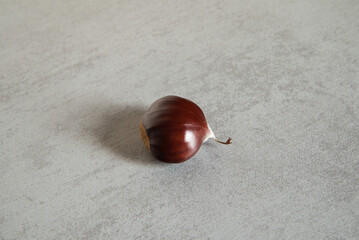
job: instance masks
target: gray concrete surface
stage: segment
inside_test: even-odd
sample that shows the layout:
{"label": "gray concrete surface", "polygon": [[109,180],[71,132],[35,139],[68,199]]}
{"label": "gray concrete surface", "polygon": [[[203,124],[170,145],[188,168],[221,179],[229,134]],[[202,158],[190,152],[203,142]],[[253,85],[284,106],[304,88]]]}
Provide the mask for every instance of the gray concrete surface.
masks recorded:
{"label": "gray concrete surface", "polygon": [[[359,239],[359,2],[354,0],[300,1],[260,0],[250,1],[157,1],[102,1],[98,0],[82,1],[8,0],[0,3],[0,239],[333,239]],[[158,98],[170,94],[190,98],[202,107],[215,134],[222,139],[233,137],[233,146],[223,146],[212,141],[205,144],[194,158],[183,164],[176,165],[164,164],[152,159],[141,142],[138,127],[140,118],[146,108]]]}

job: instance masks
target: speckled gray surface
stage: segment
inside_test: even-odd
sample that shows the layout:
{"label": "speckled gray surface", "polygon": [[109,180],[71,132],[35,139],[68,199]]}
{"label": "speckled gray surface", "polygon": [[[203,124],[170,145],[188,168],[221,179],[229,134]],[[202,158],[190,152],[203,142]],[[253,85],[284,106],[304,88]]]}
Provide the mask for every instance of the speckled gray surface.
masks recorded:
{"label": "speckled gray surface", "polygon": [[[282,1],[276,0],[244,1],[99,1],[26,1],[13,0],[0,2],[0,207],[0,239],[359,239],[359,2],[354,0],[332,1]],[[194,158],[180,165],[163,164],[151,158],[140,140],[138,124],[143,111],[156,99],[169,94],[190,98],[202,107],[213,130],[219,138],[233,137],[234,143],[230,146],[219,145],[212,141],[205,144]]]}

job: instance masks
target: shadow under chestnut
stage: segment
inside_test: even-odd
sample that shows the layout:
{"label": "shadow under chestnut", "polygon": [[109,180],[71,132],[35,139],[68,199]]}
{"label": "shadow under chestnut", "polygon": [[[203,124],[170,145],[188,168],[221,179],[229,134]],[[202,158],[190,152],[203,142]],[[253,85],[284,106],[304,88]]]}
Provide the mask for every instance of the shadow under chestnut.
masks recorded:
{"label": "shadow under chestnut", "polygon": [[119,156],[138,164],[158,164],[159,162],[151,156],[143,144],[140,134],[139,128],[141,119],[147,109],[137,106],[128,106],[124,108],[113,109],[102,113],[100,125],[93,129],[96,136],[103,146]]}

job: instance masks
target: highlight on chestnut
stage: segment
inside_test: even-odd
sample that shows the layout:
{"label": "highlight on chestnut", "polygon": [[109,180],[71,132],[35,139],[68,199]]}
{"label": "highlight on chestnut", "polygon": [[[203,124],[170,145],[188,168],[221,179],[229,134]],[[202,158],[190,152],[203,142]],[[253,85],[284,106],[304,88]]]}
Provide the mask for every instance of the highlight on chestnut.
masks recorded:
{"label": "highlight on chestnut", "polygon": [[158,160],[169,163],[180,163],[186,161],[196,154],[204,142],[209,139],[213,139],[219,143],[227,145],[231,143],[232,139],[230,138],[225,142],[218,140],[211,129],[207,122],[204,114],[200,107],[190,100],[176,96],[166,96],[157,100],[151,105],[142,118],[140,124],[140,130],[142,141],[150,153]]}

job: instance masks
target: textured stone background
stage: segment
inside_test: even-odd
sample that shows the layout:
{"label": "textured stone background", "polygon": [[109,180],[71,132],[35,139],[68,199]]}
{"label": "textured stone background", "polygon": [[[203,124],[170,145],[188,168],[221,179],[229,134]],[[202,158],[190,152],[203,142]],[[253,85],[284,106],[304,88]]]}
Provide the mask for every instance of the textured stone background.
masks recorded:
{"label": "textured stone background", "polygon": [[[278,0],[232,1],[172,1],[88,0],[84,1],[8,0],[0,3],[0,239],[359,239],[359,2],[355,0],[291,1]],[[212,128],[219,138],[234,137],[233,146],[223,146],[212,141],[205,144],[194,158],[183,164],[175,165],[163,164],[151,158],[140,141],[138,123],[143,112],[155,99],[171,94],[190,98],[202,107]]]}

